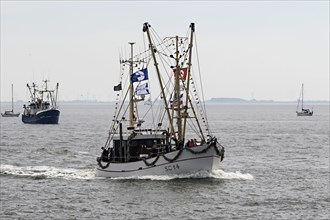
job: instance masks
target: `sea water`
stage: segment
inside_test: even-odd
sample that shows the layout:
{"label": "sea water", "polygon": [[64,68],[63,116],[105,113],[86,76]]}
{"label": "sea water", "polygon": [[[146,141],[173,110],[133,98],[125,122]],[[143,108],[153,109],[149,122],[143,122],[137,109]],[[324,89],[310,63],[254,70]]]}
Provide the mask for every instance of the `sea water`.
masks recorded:
{"label": "sea water", "polygon": [[[310,117],[297,117],[295,113],[296,106],[288,104],[238,105],[207,105],[208,120],[214,134],[225,148],[225,158],[218,170],[211,173],[200,172],[188,175],[170,176],[153,176],[125,178],[95,178],[96,157],[100,155],[102,147],[105,143],[113,114],[113,105],[109,104],[96,103],[94,104],[62,104],[59,125],[39,125],[23,124],[20,118],[1,118],[0,170],[0,219],[329,219],[330,198],[329,193],[329,105],[313,105],[314,115]],[[6,104],[1,104],[1,113],[7,108]]]}

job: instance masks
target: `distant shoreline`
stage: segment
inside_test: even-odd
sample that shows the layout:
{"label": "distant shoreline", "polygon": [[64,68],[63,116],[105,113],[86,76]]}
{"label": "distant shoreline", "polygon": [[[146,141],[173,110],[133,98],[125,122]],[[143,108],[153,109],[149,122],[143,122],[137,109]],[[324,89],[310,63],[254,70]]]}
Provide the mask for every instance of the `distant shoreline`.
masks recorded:
{"label": "distant shoreline", "polygon": [[[212,98],[209,100],[205,102],[210,103],[216,103],[241,104],[264,104],[262,103],[269,104],[286,103],[291,104],[291,103],[295,104],[299,101],[296,100],[292,101],[283,101],[265,100],[257,100],[255,99],[247,100],[239,98]],[[330,102],[330,101],[324,100],[307,100],[303,102],[306,103],[325,103],[329,104]]]}
{"label": "distant shoreline", "polygon": [[[293,101],[284,101],[264,100],[257,100],[255,99],[247,100],[239,98],[212,98],[210,99],[205,101],[205,104],[297,104],[297,100]],[[65,104],[113,104],[117,102],[115,101],[108,101],[88,100],[59,100],[58,103]],[[330,101],[324,100],[307,100],[303,103],[310,104],[330,104]],[[17,104],[22,104],[27,103],[27,102],[20,100],[16,101],[13,102]],[[8,101],[1,101],[0,103],[6,104],[10,104],[12,102]]]}

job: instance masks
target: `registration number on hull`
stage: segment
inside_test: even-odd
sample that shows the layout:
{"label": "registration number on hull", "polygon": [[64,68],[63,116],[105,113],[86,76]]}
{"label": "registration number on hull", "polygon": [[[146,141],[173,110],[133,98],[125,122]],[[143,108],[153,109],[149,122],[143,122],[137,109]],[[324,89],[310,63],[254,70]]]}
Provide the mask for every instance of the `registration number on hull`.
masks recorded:
{"label": "registration number on hull", "polygon": [[171,164],[164,167],[164,168],[166,172],[169,172],[175,170],[179,170],[180,168],[179,164]]}

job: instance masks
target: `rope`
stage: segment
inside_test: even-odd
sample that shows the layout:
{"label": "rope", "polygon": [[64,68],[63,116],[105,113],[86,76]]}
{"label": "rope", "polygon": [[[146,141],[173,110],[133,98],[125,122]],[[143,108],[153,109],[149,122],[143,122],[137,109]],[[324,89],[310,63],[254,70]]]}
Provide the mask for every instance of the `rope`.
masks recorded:
{"label": "rope", "polygon": [[103,169],[105,169],[109,167],[110,163],[109,161],[107,164],[103,166],[101,162],[101,158],[99,157],[98,156],[97,161],[99,166]]}
{"label": "rope", "polygon": [[207,116],[205,104],[205,100],[204,96],[202,80],[201,75],[200,65],[198,52],[197,45],[197,37],[195,32],[195,44],[197,61],[198,65],[196,66],[198,66],[198,70],[200,79],[200,83],[202,90],[201,88],[202,92],[203,108],[204,113],[205,111],[205,117],[204,115],[205,121],[205,122],[207,129],[209,135],[210,133],[210,132]]}

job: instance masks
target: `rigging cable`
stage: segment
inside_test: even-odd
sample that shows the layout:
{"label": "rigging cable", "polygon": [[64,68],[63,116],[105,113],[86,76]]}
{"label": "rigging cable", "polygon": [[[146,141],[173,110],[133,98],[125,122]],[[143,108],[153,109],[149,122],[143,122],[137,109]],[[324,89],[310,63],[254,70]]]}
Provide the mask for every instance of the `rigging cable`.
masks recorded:
{"label": "rigging cable", "polygon": [[206,108],[205,104],[205,100],[204,96],[202,80],[201,75],[200,65],[198,52],[197,45],[197,37],[195,32],[195,40],[196,50],[196,54],[198,66],[198,70],[200,81],[201,88],[202,94],[203,108],[205,115],[204,113],[205,121],[207,128],[208,134],[212,133],[211,132],[209,128],[209,126],[207,116]]}

